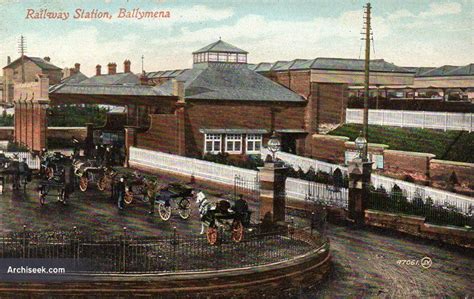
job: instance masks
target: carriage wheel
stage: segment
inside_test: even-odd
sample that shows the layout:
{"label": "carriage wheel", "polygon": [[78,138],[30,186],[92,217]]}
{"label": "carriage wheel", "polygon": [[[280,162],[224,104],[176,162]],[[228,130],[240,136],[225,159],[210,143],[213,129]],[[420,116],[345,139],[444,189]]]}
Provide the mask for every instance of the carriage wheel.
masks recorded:
{"label": "carriage wheel", "polygon": [[218,232],[217,228],[213,226],[209,226],[206,233],[208,242],[210,245],[214,245],[217,243],[218,237]]}
{"label": "carriage wheel", "polygon": [[191,213],[190,202],[188,199],[184,198],[178,204],[178,212],[181,218],[183,219],[187,219],[189,218]]}
{"label": "carriage wheel", "polygon": [[101,177],[97,182],[97,186],[98,190],[103,191],[106,189],[107,185],[107,179],[105,175]]}
{"label": "carriage wheel", "polygon": [[244,229],[241,221],[237,220],[234,220],[232,223],[232,240],[235,242],[239,242],[243,239]]}
{"label": "carriage wheel", "polygon": [[84,175],[80,177],[79,184],[79,189],[83,192],[85,192],[87,190],[88,186],[88,179],[86,174],[84,174]]}
{"label": "carriage wheel", "polygon": [[48,180],[52,179],[54,176],[54,171],[52,167],[47,167],[45,170],[45,175]]}
{"label": "carriage wheel", "polygon": [[169,220],[171,216],[171,207],[169,204],[168,206],[163,203],[159,203],[158,208],[159,214],[161,219],[165,221]]}
{"label": "carriage wheel", "polygon": [[144,195],[141,198],[144,203],[149,202],[149,201],[152,196],[149,196],[149,192],[150,193],[148,189],[145,193],[145,191],[141,192]]}
{"label": "carriage wheel", "polygon": [[130,191],[125,191],[124,200],[125,204],[129,205],[130,204],[133,202],[133,193],[129,190]]}

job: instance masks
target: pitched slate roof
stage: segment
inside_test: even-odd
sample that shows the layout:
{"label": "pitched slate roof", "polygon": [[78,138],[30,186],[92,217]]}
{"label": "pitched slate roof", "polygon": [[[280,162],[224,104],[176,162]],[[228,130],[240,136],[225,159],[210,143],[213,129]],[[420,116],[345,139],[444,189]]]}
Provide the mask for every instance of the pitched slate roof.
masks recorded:
{"label": "pitched slate roof", "polygon": [[88,77],[83,74],[84,73],[79,72],[65,78],[60,81],[61,84],[67,83],[70,84],[74,84],[79,83],[83,81],[88,79]]}
{"label": "pitched slate roof", "polygon": [[222,52],[233,53],[248,54],[248,52],[241,49],[235,46],[225,42],[221,40],[217,40],[219,41],[210,44],[192,53],[194,54],[208,52]]}
{"label": "pitched slate roof", "polygon": [[[41,58],[37,57],[31,57],[24,55],[25,59],[29,60],[36,64],[39,67],[44,70],[62,70],[62,69],[47,61]],[[12,67],[21,61],[21,57],[20,57],[15,60],[3,68],[3,69],[7,68]]]}
{"label": "pitched slate roof", "polygon": [[103,75],[95,76],[79,82],[65,82],[51,87],[49,91],[50,93],[77,94],[102,95],[125,95],[150,96],[163,95],[150,86],[144,85],[140,85],[140,81],[138,76],[132,73],[118,73],[113,75]]}
{"label": "pitched slate roof", "polygon": [[415,77],[417,77],[424,73],[435,69],[435,67],[402,67],[410,71],[415,73]]}
{"label": "pitched slate roof", "polygon": [[87,85],[121,85],[125,84],[132,85],[136,84],[135,85],[140,83],[139,77],[136,74],[132,73],[116,73],[118,74],[108,75],[108,74],[96,76],[90,78],[81,82],[80,83],[80,84]]}
{"label": "pitched slate roof", "polygon": [[[302,97],[281,85],[251,70],[244,64],[214,63],[210,63],[204,68],[195,68],[186,71],[175,77],[179,81],[184,81],[185,93],[185,99],[191,99],[230,100],[263,101],[303,102],[305,101]],[[172,95],[173,81],[168,81],[162,85],[154,87],[158,92]]]}
{"label": "pitched slate roof", "polygon": [[[311,69],[330,70],[355,71],[364,71],[365,67],[365,60],[361,59],[354,59],[332,58],[316,58],[311,65]],[[382,59],[375,60],[371,60],[369,65],[371,71],[380,72],[412,73],[412,72],[401,67],[399,67]]]}
{"label": "pitched slate roof", "polygon": [[455,69],[447,72],[445,75],[448,76],[473,76],[474,74],[474,63],[472,63],[465,66],[462,66]]}
{"label": "pitched slate roof", "polygon": [[459,68],[459,66],[445,65],[444,66],[430,70],[419,75],[418,77],[435,77],[444,76],[448,73],[458,68]]}

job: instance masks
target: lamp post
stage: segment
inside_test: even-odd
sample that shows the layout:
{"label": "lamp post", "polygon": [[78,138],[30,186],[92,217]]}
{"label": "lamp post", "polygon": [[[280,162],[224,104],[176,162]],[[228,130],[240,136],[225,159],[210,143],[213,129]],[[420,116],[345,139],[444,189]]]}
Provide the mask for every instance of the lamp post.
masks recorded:
{"label": "lamp post", "polygon": [[273,133],[268,142],[267,145],[268,150],[272,153],[272,161],[275,162],[275,153],[279,151],[281,148],[281,143],[278,137],[275,132],[274,130]]}
{"label": "lamp post", "polygon": [[368,155],[366,154],[367,152],[367,141],[362,135],[362,131],[360,135],[355,140],[355,145],[359,155],[359,158],[364,162],[365,162],[369,159],[367,159]]}

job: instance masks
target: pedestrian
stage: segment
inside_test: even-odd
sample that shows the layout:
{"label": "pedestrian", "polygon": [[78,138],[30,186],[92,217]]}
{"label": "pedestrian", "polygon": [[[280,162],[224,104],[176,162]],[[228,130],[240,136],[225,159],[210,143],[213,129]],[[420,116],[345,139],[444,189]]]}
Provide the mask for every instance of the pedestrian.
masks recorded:
{"label": "pedestrian", "polygon": [[125,189],[125,185],[124,178],[122,177],[120,177],[119,181],[115,186],[116,189],[117,203],[119,210],[123,210],[124,208],[124,203]]}

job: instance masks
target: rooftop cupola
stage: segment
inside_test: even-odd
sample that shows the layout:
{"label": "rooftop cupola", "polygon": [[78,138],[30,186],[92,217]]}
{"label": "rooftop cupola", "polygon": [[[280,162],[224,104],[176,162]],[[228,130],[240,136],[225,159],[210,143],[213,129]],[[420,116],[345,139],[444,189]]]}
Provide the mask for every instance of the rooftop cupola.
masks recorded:
{"label": "rooftop cupola", "polygon": [[226,63],[234,63],[247,64],[247,56],[248,52],[234,46],[219,39],[218,41],[208,45],[194,52],[193,53],[193,60],[194,64],[203,63],[213,62]]}

